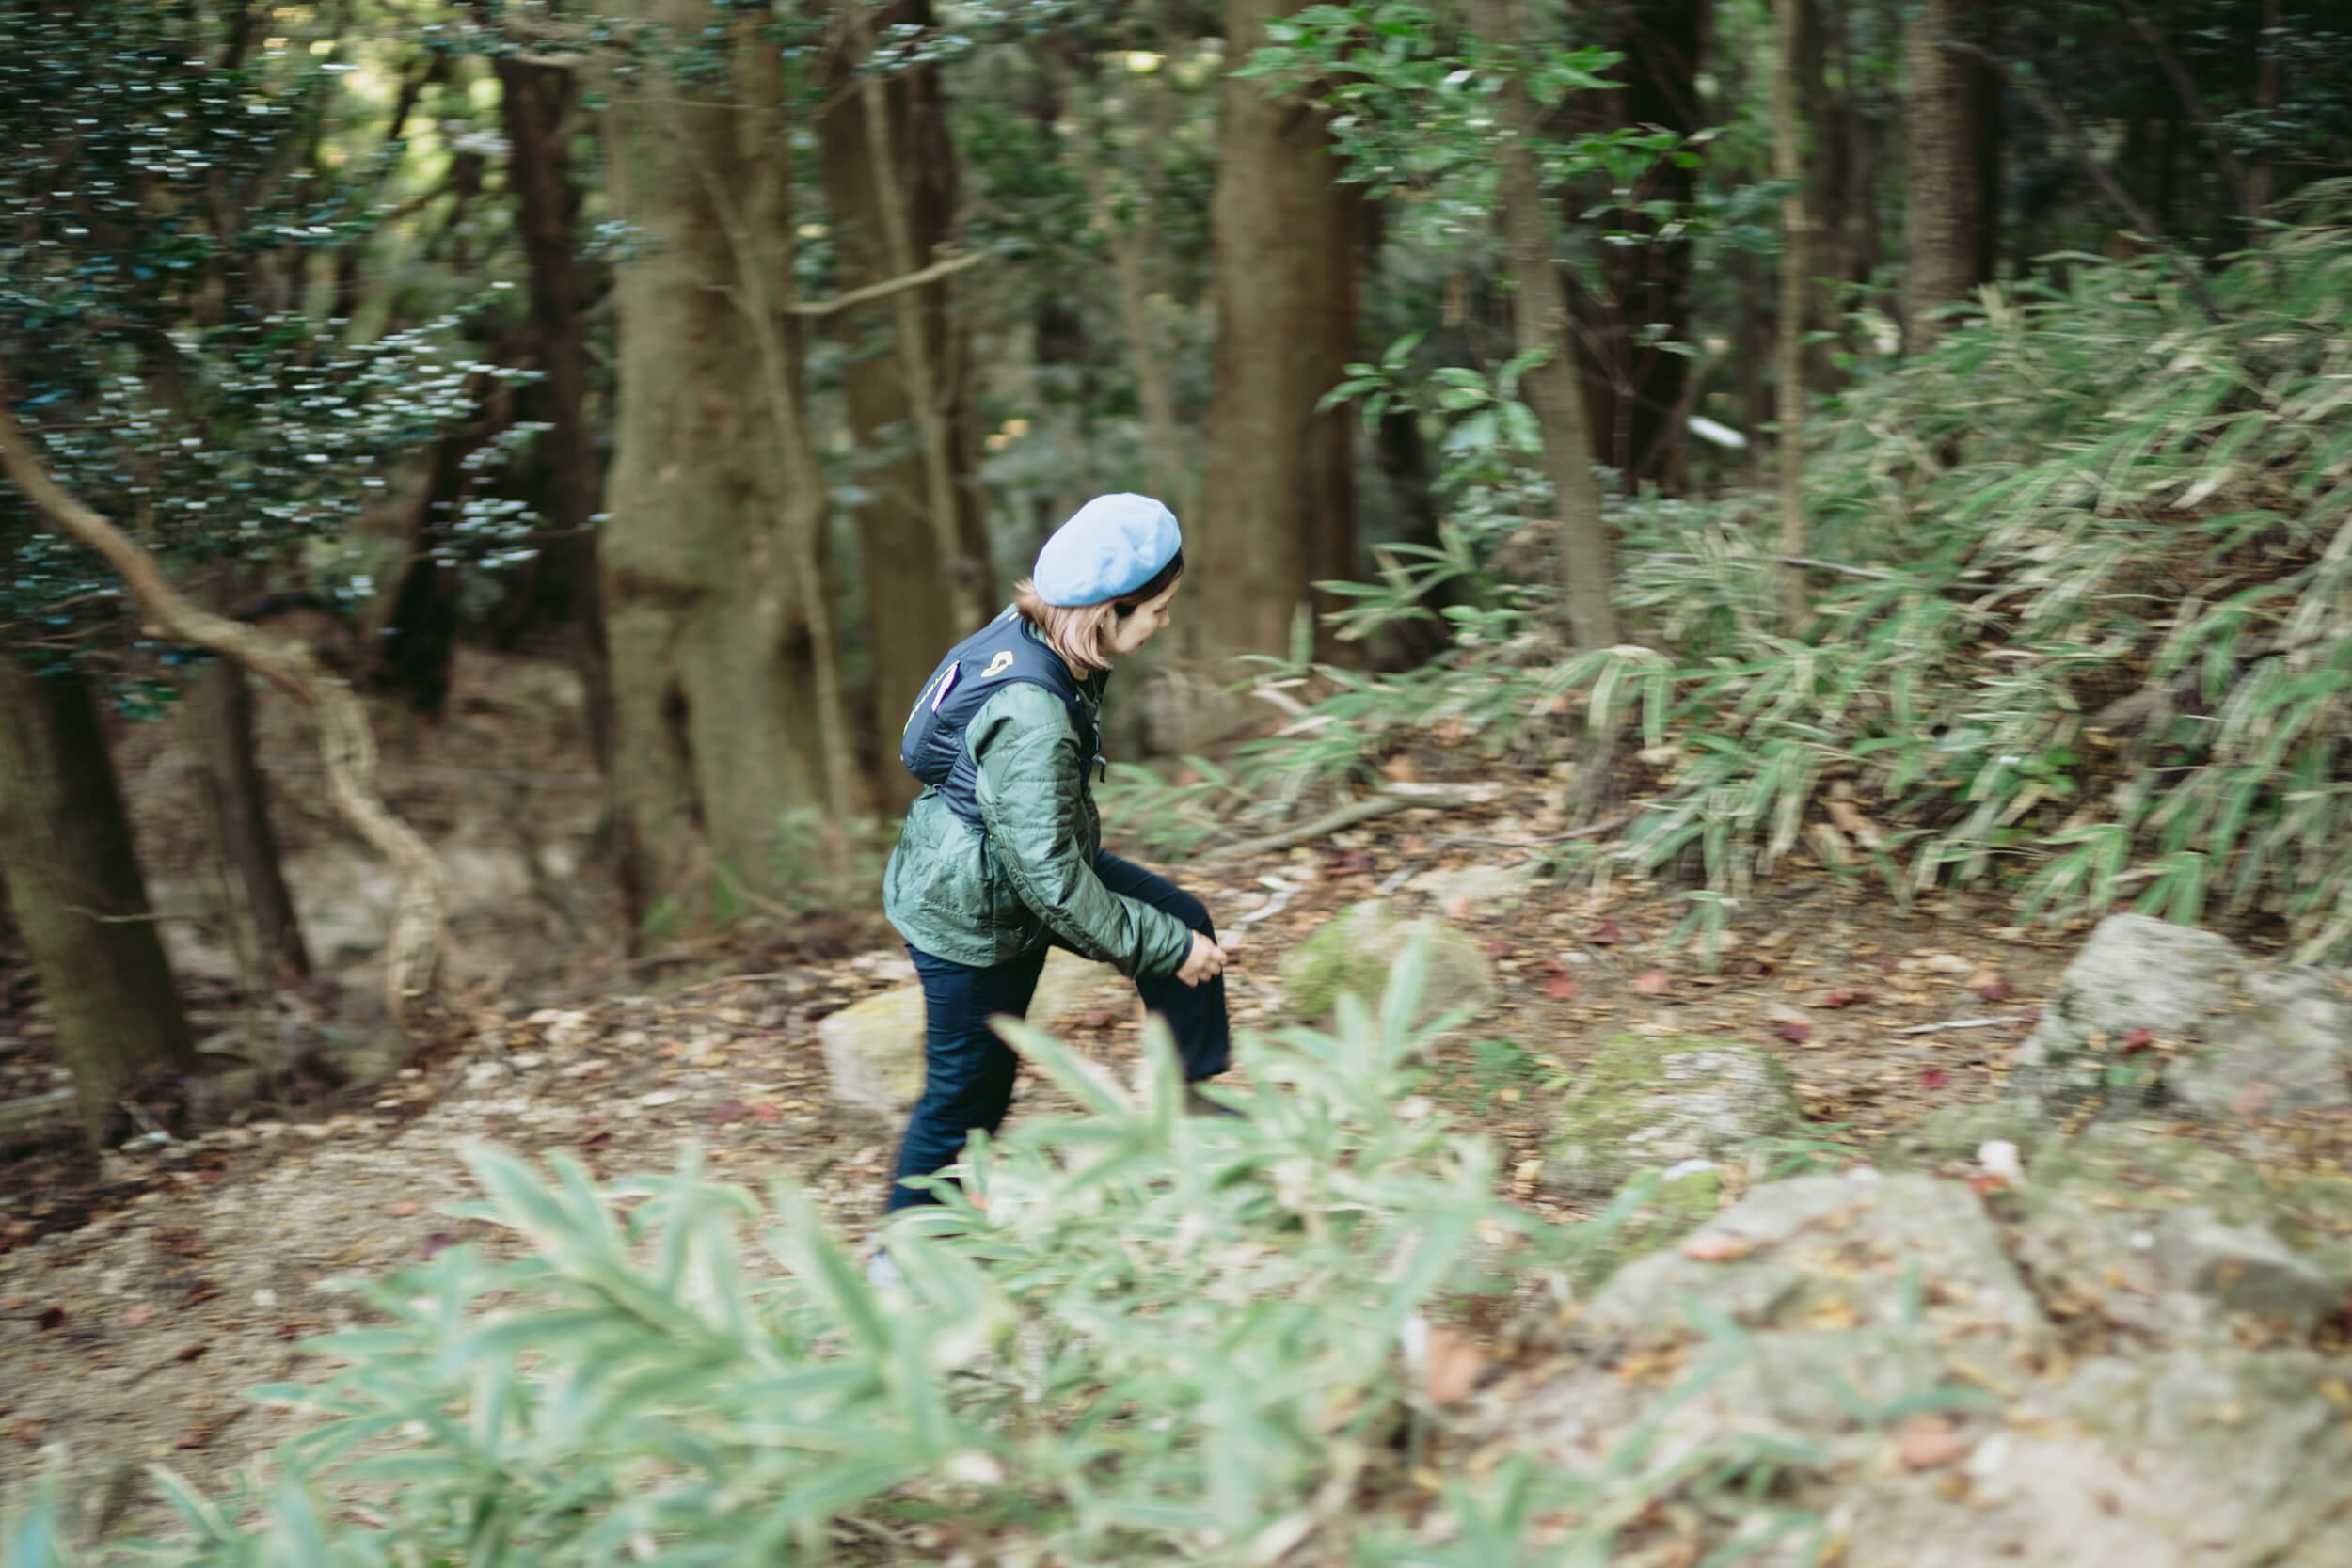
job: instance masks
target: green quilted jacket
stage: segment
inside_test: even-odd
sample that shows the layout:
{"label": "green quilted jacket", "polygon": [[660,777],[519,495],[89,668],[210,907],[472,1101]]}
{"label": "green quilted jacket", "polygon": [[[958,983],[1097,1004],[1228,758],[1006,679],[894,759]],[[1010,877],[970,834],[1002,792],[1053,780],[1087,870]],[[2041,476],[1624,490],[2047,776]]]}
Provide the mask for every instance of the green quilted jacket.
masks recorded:
{"label": "green quilted jacket", "polygon": [[1167,975],[1179,971],[1190,952],[1192,931],[1165,911],[1110,893],[1094,871],[1102,832],[1078,731],[1061,699],[1035,684],[1014,683],[992,697],[974,714],[963,738],[977,767],[977,796],[983,826],[976,828],[951,810],[936,789],[927,789],[912,805],[884,876],[884,910],[893,926],[917,949],[960,963],[988,968],[1024,957],[1050,940],[1133,976]]}

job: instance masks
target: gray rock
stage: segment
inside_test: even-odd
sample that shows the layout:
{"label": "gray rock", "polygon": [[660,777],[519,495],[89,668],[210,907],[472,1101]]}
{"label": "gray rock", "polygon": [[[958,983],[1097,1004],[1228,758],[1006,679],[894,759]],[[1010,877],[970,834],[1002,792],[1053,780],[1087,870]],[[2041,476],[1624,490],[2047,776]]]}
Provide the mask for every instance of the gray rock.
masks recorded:
{"label": "gray rock", "polygon": [[1559,1111],[1545,1154],[1542,1181],[1548,1191],[1571,1197],[1603,1196],[1643,1169],[1669,1169],[1690,1159],[1714,1160],[1737,1153],[1751,1140],[1789,1131],[1802,1121],[1802,1110],[1778,1062],[1764,1051],[1733,1043],[1624,1035],[1603,1044],[1581,1069]]}
{"label": "gray rock", "polygon": [[1536,881],[1541,866],[1530,862],[1505,866],[1486,865],[1432,870],[1412,879],[1406,886],[1445,904],[1458,899],[1472,909],[1504,908],[1525,897]]}
{"label": "gray rock", "polygon": [[2352,1516],[2342,1508],[2352,1444],[2343,1414],[2318,1391],[2348,1369],[2307,1353],[2198,1349],[2137,1363],[2108,1358],[2085,1363],[2055,1396],[2038,1396],[2001,1428],[1970,1433],[1966,1456],[1953,1467],[1913,1476],[1883,1466],[1848,1489],[1828,1512],[1831,1529],[1849,1543],[1847,1568],[1980,1568],[1990,1563],[2052,1568],[2129,1563],[2132,1568],[2265,1568],[2352,1562]]}
{"label": "gray rock", "polygon": [[1061,948],[1050,949],[1027,1013],[1027,1021],[1045,1029],[1092,1008],[1133,1009],[1137,1004],[1132,982],[1111,965],[1093,961]]}
{"label": "gray rock", "polygon": [[[2177,1346],[2155,1354],[2069,1364],[1979,1200],[1961,1183],[1915,1175],[1869,1180],[1818,1176],[1761,1186],[1700,1229],[1683,1250],[1643,1259],[1622,1269],[1576,1319],[1580,1343],[1558,1376],[1494,1407],[1494,1416],[1549,1462],[1634,1496],[1758,1451],[1807,1455],[1779,1470],[1783,1504],[1820,1510],[1844,1568],[2069,1568],[2124,1562],[2135,1568],[2247,1568],[2352,1562],[2352,1512],[2344,1508],[2352,1436],[2342,1408],[2352,1364],[2296,1349],[2255,1352],[2223,1341]],[[2192,1270],[2217,1259],[2282,1267],[2269,1248],[2193,1216],[2174,1223]],[[1898,1442],[1905,1421],[1921,1409],[1942,1409],[1936,1441],[1911,1451]],[[2167,1267],[2154,1243],[2140,1250],[2153,1271]]]}
{"label": "gray rock", "polygon": [[[2335,981],[2312,972],[2265,972],[2221,936],[2136,915],[2104,919],[2062,977],[2020,1053],[2009,1085],[2013,1103],[2030,1117],[2069,1123],[2095,1116],[2134,1115],[2166,1101],[2217,1122],[2257,1113],[2352,1105],[2352,1001]],[[2162,1049],[2127,1053],[2122,1049],[2135,1032],[2145,1030]]]}
{"label": "gray rock", "polygon": [[1459,1007],[1480,1012],[1493,1005],[1497,994],[1492,963],[1477,942],[1454,928],[1428,920],[1405,920],[1388,904],[1375,900],[1356,904],[1333,917],[1285,956],[1279,967],[1286,1016],[1296,1022],[1315,1023],[1329,1020],[1341,996],[1352,994],[1376,1011],[1391,974],[1417,938],[1426,941],[1426,978],[1414,1022],[1416,1028]]}
{"label": "gray rock", "polygon": [[[836,1103],[893,1119],[903,1117],[920,1096],[925,1077],[925,1005],[919,984],[882,991],[818,1022],[818,1033],[827,1068],[831,1097]],[[1057,948],[1049,951],[1026,1017],[1046,1029],[1089,1008],[1134,1005],[1133,985],[1114,968]]]}
{"label": "gray rock", "polygon": [[1947,1106],[1931,1111],[1899,1131],[1880,1148],[1878,1164],[1884,1169],[1929,1168],[1973,1161],[1985,1142],[1996,1140],[2010,1142],[2028,1159],[2052,1137],[2055,1130],[2016,1105],[2005,1101]]}
{"label": "gray rock", "polygon": [[2010,1199],[2022,1211],[2013,1240],[2017,1255],[2055,1310],[2101,1318],[2115,1326],[2161,1342],[2233,1344],[2237,1321],[2251,1317],[2288,1336],[2307,1337],[2352,1291],[2352,1266],[2342,1243],[2303,1222],[2306,1211],[2341,1209],[2345,1189],[2322,1178],[2297,1178],[2275,1188],[2254,1165],[2209,1144],[2131,1124],[2103,1124],[2069,1144],[2051,1146],[2030,1162],[2029,1181]]}
{"label": "gray rock", "polygon": [[837,1104],[892,1119],[903,1117],[922,1092],[925,1071],[925,1007],[922,988],[912,985],[879,993],[818,1022],[818,1034],[827,1068],[831,1099]]}
{"label": "gray rock", "polygon": [[2352,1285],[2352,1272],[2341,1256],[2296,1251],[2267,1227],[2228,1225],[2204,1207],[2171,1209],[2162,1216],[2153,1232],[2157,1267],[2167,1283],[2228,1311],[2248,1315],[2306,1337],[2344,1305]]}
{"label": "gray rock", "polygon": [[1657,1253],[1622,1268],[1584,1308],[1583,1323],[1594,1332],[1645,1337],[1688,1326],[1687,1301],[1696,1297],[1743,1326],[1758,1329],[1899,1324],[1922,1314],[1923,1323],[1947,1313],[2001,1332],[2019,1347],[2039,1342],[2049,1326],[2037,1301],[2004,1251],[2000,1236],[1978,1197],[1963,1183],[1917,1174],[1868,1180],[1841,1175],[1806,1177],[1763,1184],[1697,1231],[1685,1247],[1735,1254],[1709,1259],[1677,1250]]}
{"label": "gray rock", "polygon": [[2334,978],[2311,971],[2269,972],[2249,969],[2240,981],[2245,1010],[2207,1021],[2206,1044],[2179,1055],[2164,1072],[2164,1088],[2171,1102],[2210,1121],[2222,1122],[2248,1116],[2352,1105],[2352,1000]]}

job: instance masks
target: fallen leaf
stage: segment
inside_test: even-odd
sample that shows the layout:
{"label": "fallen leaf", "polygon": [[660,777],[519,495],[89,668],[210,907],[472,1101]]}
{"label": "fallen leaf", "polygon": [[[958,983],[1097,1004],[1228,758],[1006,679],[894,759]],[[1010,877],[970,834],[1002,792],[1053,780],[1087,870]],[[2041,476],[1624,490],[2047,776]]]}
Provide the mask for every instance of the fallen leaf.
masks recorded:
{"label": "fallen leaf", "polygon": [[1979,1172],[1966,1178],[1967,1184],[1976,1195],[1981,1196],[2009,1189],[2011,1184],[2006,1176],[1997,1172]]}
{"label": "fallen leaf", "polygon": [[754,1118],[764,1123],[773,1123],[780,1120],[783,1113],[776,1104],[767,1101],[755,1102],[751,1109]]}
{"label": "fallen leaf", "polygon": [[132,1307],[124,1314],[123,1321],[124,1326],[134,1329],[143,1327],[155,1317],[155,1309],[151,1305],[141,1304]]}
{"label": "fallen leaf", "polygon": [[1445,1405],[1464,1398],[1472,1390],[1486,1360],[1485,1353],[1464,1332],[1439,1323],[1429,1330],[1424,1375],[1424,1391],[1433,1404]]}
{"label": "fallen leaf", "polygon": [[1930,973],[1955,974],[1969,974],[1978,967],[1969,959],[1957,954],[1941,953],[1928,956],[1920,966]]}
{"label": "fallen leaf", "polygon": [[1987,1002],[2004,1002],[2010,998],[2012,991],[2007,978],[1995,970],[1988,968],[1976,971],[1965,982],[1966,988]]}
{"label": "fallen leaf", "polygon": [[1805,1043],[1811,1039],[1812,1034],[1810,1025],[1804,1022],[1793,1019],[1783,1019],[1776,1022],[1775,1031],[1779,1037],[1791,1043]]}
{"label": "fallen leaf", "polygon": [[1948,1083],[1948,1075],[1943,1069],[1931,1068],[1924,1071],[1921,1079],[1922,1086],[1930,1090],[1944,1088]]}
{"label": "fallen leaf", "polygon": [[419,1246],[419,1255],[421,1259],[429,1260],[439,1252],[456,1243],[457,1238],[445,1232],[434,1232],[425,1237]]}
{"label": "fallen leaf", "polygon": [[1115,1023],[1117,1015],[1111,1008],[1092,1008],[1081,1015],[1080,1024],[1087,1029],[1098,1031],[1109,1028]]}
{"label": "fallen leaf", "polygon": [[1822,999],[1819,1005],[1829,1008],[1840,1008],[1872,1002],[1875,997],[1874,991],[1864,987],[1832,989]]}
{"label": "fallen leaf", "polygon": [[1596,925],[1586,940],[1597,945],[1621,945],[1625,939],[1623,929],[1618,921],[1612,918],[1602,920]]}
{"label": "fallen leaf", "polygon": [[401,1199],[389,1206],[387,1212],[389,1216],[395,1218],[404,1218],[412,1216],[421,1212],[422,1206],[418,1199]]}
{"label": "fallen leaf", "polygon": [[730,1098],[719,1103],[711,1112],[711,1119],[714,1125],[723,1127],[739,1120],[750,1113],[746,1104],[739,1099]]}
{"label": "fallen leaf", "polygon": [[1632,988],[1638,994],[1654,997],[1665,995],[1668,991],[1671,984],[1669,977],[1664,971],[1653,969],[1643,973],[1632,981]]}
{"label": "fallen leaf", "polygon": [[1825,802],[1827,813],[1837,828],[1866,848],[1878,847],[1883,840],[1882,831],[1849,800],[1831,799]]}
{"label": "fallen leaf", "polygon": [[1704,1262],[1725,1262],[1743,1258],[1752,1250],[1752,1243],[1748,1238],[1722,1232],[1703,1232],[1685,1239],[1677,1248],[1683,1256]]}
{"label": "fallen leaf", "polygon": [[67,1314],[62,1307],[52,1306],[45,1308],[37,1316],[36,1323],[41,1331],[51,1331],[62,1326],[67,1320]]}
{"label": "fallen leaf", "polygon": [[2130,1031],[2123,1036],[2117,1048],[2119,1052],[2126,1054],[2139,1053],[2153,1048],[2156,1040],[2153,1031],[2143,1028]]}
{"label": "fallen leaf", "polygon": [[1949,1464],[1961,1457],[1963,1449],[1950,1422],[1939,1417],[1915,1416],[1905,1422],[1897,1436],[1897,1451],[1903,1465],[1913,1470],[1928,1469]]}
{"label": "fallen leaf", "polygon": [[1556,970],[1547,975],[1543,983],[1543,989],[1548,996],[1555,1000],[1566,1001],[1575,997],[1578,990],[1575,980],[1563,970]]}
{"label": "fallen leaf", "polygon": [[1517,950],[1516,944],[1509,940],[1497,938],[1485,943],[1485,950],[1489,957],[1499,959],[1511,957]]}

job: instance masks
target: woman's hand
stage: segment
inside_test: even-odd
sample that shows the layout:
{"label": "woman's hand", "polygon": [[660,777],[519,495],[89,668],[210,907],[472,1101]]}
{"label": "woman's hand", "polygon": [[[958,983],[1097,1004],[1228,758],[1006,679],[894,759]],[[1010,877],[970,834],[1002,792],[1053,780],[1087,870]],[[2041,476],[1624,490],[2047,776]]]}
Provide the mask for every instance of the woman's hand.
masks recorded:
{"label": "woman's hand", "polygon": [[1225,949],[1205,935],[1197,931],[1192,934],[1192,946],[1187,958],[1175,976],[1187,987],[1196,987],[1220,974],[1229,956]]}

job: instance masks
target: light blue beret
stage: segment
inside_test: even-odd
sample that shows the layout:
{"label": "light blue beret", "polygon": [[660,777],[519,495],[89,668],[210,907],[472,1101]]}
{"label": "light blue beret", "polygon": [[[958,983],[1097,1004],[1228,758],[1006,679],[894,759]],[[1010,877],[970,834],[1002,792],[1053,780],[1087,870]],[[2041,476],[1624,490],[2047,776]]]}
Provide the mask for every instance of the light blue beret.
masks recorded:
{"label": "light blue beret", "polygon": [[1040,595],[1048,604],[1060,607],[1089,606],[1118,598],[1148,584],[1175,556],[1183,544],[1178,520],[1163,502],[1138,494],[1116,493],[1093,498],[1073,514],[1044,544],[1031,578]]}

